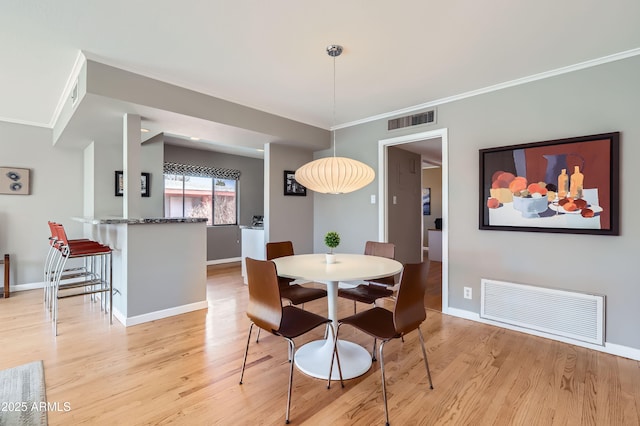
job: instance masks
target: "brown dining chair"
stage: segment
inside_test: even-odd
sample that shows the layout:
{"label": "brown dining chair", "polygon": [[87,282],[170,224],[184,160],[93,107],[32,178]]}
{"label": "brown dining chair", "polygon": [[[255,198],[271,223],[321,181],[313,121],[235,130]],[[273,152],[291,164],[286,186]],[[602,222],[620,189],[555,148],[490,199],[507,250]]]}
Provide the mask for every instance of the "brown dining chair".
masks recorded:
{"label": "brown dining chair", "polygon": [[[327,291],[323,289],[305,287],[299,284],[291,284],[295,279],[278,276],[278,283],[282,299],[288,300],[290,305],[301,305],[304,310],[304,303],[319,299],[327,296]],[[272,260],[276,258],[294,255],[293,245],[291,241],[284,241],[280,242],[270,242],[266,244],[266,256],[267,260]],[[259,329],[256,338],[257,343],[261,334]]]}
{"label": "brown dining chair", "polygon": [[[295,280],[293,279],[278,276],[278,280],[281,296],[284,299],[289,300],[292,305],[302,305],[304,308],[304,303],[319,299],[327,296],[327,291],[323,289],[305,287],[299,284],[290,284]],[[266,260],[272,260],[281,257],[294,255],[293,245],[291,241],[283,241],[281,242],[270,242],[266,244]]]}
{"label": "brown dining chair", "polygon": [[[370,280],[366,283],[353,288],[338,289],[338,296],[346,299],[353,300],[354,306],[354,315],[356,312],[356,302],[375,305],[377,299],[393,296],[394,292],[391,288],[396,285],[395,276],[388,276]],[[369,255],[389,258],[394,260],[395,254],[395,245],[391,243],[387,243],[367,241],[365,245],[365,255]]]}
{"label": "brown dining chair", "polygon": [[[282,306],[280,292],[275,264],[271,261],[256,260],[247,257],[246,262],[248,286],[249,290],[249,302],[247,310],[247,315],[251,321],[241,372],[240,382],[242,386],[252,329],[254,325],[275,335],[283,337],[288,343],[290,358],[288,395],[285,422],[289,424],[289,420],[293,374],[293,367],[296,349],[293,339],[306,333],[322,325],[329,326],[333,331],[333,325],[330,319],[304,310],[291,305]],[[343,387],[342,374],[339,358],[336,347],[337,340],[334,339],[333,354],[337,360],[340,380]],[[331,376],[329,375],[327,388],[330,388]]]}
{"label": "brown dining chair", "polygon": [[385,344],[390,340],[399,338],[412,331],[417,330],[419,337],[430,388],[434,389],[428,363],[423,336],[420,329],[420,325],[426,318],[426,312],[424,304],[425,293],[429,268],[429,262],[414,264],[405,264],[402,272],[395,307],[393,312],[379,306],[339,320],[335,338],[337,342],[339,332],[342,325],[350,325],[360,330],[374,338],[373,352],[375,355],[376,340],[380,340],[379,354],[382,379],[382,388],[386,421],[386,425],[389,425],[383,352]]}

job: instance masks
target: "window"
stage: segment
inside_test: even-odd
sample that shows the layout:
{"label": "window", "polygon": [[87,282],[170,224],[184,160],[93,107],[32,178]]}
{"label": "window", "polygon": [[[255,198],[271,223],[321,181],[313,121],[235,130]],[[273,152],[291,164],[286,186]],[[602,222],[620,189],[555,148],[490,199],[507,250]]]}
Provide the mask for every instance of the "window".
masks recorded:
{"label": "window", "polygon": [[[182,173],[170,172],[176,167],[167,167],[167,164],[176,166],[174,163],[166,163],[165,167],[164,182],[164,208],[166,217],[207,217],[207,225],[237,225],[237,188],[238,178],[228,178],[228,172],[224,178],[212,176],[195,176],[187,173],[195,173],[188,169],[194,166],[178,165],[183,167]],[[218,171],[226,169],[208,169],[203,171],[203,167],[198,167],[197,174],[216,174],[209,171]]]}
{"label": "window", "polygon": [[224,179],[214,179],[215,183],[213,187],[214,199],[214,211],[213,220],[214,224],[225,224],[225,225],[237,223],[236,180]]}

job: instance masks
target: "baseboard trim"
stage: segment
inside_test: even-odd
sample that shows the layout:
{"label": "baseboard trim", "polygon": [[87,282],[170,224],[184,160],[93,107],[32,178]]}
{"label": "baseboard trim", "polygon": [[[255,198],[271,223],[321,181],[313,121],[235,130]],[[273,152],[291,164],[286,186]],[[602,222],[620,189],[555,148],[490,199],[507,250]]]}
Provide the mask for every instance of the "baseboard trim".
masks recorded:
{"label": "baseboard trim", "polygon": [[209,265],[223,264],[226,263],[240,262],[242,259],[241,257],[235,257],[237,258],[218,259],[212,260],[208,260],[206,264]]}
{"label": "baseboard trim", "polygon": [[113,309],[114,317],[126,327],[138,325],[144,323],[166,318],[194,311],[208,308],[208,301],[202,301],[180,306],[130,317],[126,317],[116,309]]}
{"label": "baseboard trim", "polygon": [[481,318],[478,313],[465,310],[448,307],[445,314],[477,322],[495,326],[553,340],[602,352],[622,357],[640,361],[640,349],[633,348],[605,342],[605,346],[596,345],[567,338],[560,336],[553,335],[515,326]]}
{"label": "baseboard trim", "polygon": [[13,292],[24,291],[36,289],[40,289],[44,288],[45,284],[45,282],[35,282],[33,283],[18,284],[10,287],[10,291]]}

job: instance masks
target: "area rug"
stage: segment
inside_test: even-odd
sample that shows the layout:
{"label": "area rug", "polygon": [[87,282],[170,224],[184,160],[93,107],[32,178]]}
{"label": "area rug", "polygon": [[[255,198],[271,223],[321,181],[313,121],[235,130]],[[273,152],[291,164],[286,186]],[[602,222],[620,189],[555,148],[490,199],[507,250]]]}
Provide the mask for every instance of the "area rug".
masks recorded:
{"label": "area rug", "polygon": [[42,361],[36,361],[24,365],[0,371],[0,426],[18,426],[47,425],[47,408],[44,375],[44,369]]}

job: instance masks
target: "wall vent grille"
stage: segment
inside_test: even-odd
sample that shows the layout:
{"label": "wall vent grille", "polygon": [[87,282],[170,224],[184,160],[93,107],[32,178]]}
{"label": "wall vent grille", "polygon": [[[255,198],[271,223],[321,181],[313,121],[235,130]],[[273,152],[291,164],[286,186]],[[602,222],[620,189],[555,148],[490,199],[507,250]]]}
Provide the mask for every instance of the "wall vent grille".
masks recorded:
{"label": "wall vent grille", "polygon": [[70,95],[72,103],[72,106],[75,105],[78,99],[78,81],[77,79],[71,91],[71,95]]}
{"label": "wall vent grille", "polygon": [[421,113],[403,117],[388,120],[388,129],[389,131],[402,128],[419,125],[426,124],[431,124],[435,123],[436,115],[435,109],[433,109],[428,111]]}
{"label": "wall vent grille", "polygon": [[605,296],[588,294],[505,282],[481,279],[481,317],[525,328],[595,344],[604,345],[604,308]]}

